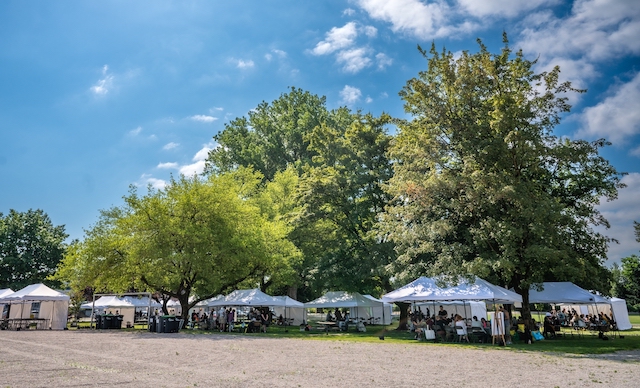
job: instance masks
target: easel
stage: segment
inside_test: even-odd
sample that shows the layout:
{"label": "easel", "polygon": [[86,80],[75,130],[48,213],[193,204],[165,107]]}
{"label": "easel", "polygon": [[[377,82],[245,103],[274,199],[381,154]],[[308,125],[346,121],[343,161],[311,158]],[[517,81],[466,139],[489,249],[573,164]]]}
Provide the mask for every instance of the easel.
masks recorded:
{"label": "easel", "polygon": [[503,344],[506,344],[505,339],[504,315],[502,311],[496,311],[493,319],[491,323],[492,337],[492,344],[495,344],[496,338],[501,339]]}

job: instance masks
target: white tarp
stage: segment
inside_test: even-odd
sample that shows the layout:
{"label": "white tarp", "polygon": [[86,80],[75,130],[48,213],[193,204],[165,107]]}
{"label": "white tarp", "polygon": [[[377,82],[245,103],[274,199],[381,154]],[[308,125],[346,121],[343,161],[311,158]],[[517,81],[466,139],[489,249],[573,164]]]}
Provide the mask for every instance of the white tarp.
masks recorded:
{"label": "white tarp", "polygon": [[288,296],[274,296],[275,302],[279,304],[273,305],[274,314],[276,318],[281,315],[287,319],[292,320],[291,325],[299,325],[307,321],[307,311],[305,308],[304,304],[291,298]]}
{"label": "white tarp", "polygon": [[274,306],[278,302],[271,296],[266,294],[258,289],[249,289],[245,290],[236,290],[221,299],[216,299],[208,303],[208,307],[225,306],[250,306],[261,307]]}
{"label": "white tarp", "polygon": [[412,282],[382,296],[382,301],[390,303],[399,302],[438,301],[474,300],[478,301],[482,300],[497,303],[512,304],[518,302],[523,302],[521,296],[514,292],[499,286],[494,285],[480,278],[476,277],[474,282],[470,282],[463,280],[457,285],[440,287],[433,278],[421,277]]}
{"label": "white tarp", "polygon": [[342,308],[365,307],[378,307],[382,305],[382,302],[369,299],[358,293],[350,293],[342,291],[337,291],[335,292],[327,292],[322,296],[312,301],[305,303],[305,308]]}
{"label": "white tarp", "polygon": [[94,306],[94,313],[99,314],[114,314],[123,316],[123,322],[127,322],[131,323],[135,322],[135,313],[136,305],[130,300],[125,297],[120,297],[113,295],[104,295],[92,302],[83,303],[81,306],[82,309],[90,309]]}
{"label": "white tarp", "polygon": [[532,287],[529,292],[529,303],[537,303],[558,304],[562,303],[567,304],[584,304],[605,303],[609,303],[608,299],[598,295],[596,295],[570,282],[545,282],[541,284],[543,289],[539,291]]}
{"label": "white tarp", "polygon": [[[67,323],[68,308],[70,297],[67,295],[52,289],[41,283],[37,283],[26,287],[20,290],[0,298],[0,304],[9,304],[12,306],[9,314],[9,319],[20,318],[29,318],[34,317],[47,319],[49,328],[55,330],[61,330],[65,328]],[[40,302],[40,307],[38,313],[32,313],[32,304]]]}
{"label": "white tarp", "polygon": [[[378,299],[368,294],[363,296],[374,301],[381,303],[381,306],[376,306],[369,308],[362,308],[358,307],[356,313],[357,317],[363,317],[366,319],[373,318],[373,322],[377,324],[390,325],[392,320],[393,305],[389,303],[385,303]],[[370,315],[368,310],[372,313]]]}
{"label": "white tarp", "polygon": [[587,304],[567,304],[563,303],[558,305],[561,309],[564,308],[571,312],[571,308],[575,310],[580,314],[588,315],[587,314],[597,315],[602,312],[613,318],[619,330],[629,330],[633,327],[629,319],[628,311],[626,302],[624,299],[616,298],[612,298],[605,303]]}
{"label": "white tarp", "polygon": [[374,321],[370,323],[380,324],[382,320],[383,306],[383,302],[374,298],[368,298],[356,292],[352,293],[341,291],[335,292],[328,292],[319,298],[304,304],[306,308],[349,308],[351,318],[357,318],[368,319],[377,315],[373,312],[377,309],[380,319],[376,322]]}
{"label": "white tarp", "polygon": [[[12,289],[8,288],[6,289],[0,289],[0,299],[13,293],[14,292]],[[0,302],[0,319],[2,319],[9,318],[4,316],[4,309],[5,303]]]}
{"label": "white tarp", "polygon": [[426,308],[428,308],[431,316],[438,314],[440,304],[446,310],[448,315],[454,314],[458,314],[464,318],[470,319],[475,315],[479,321],[483,317],[487,320],[487,314],[486,303],[482,301],[439,301],[437,302],[433,301],[431,302],[416,302],[414,306],[420,309],[426,314]]}

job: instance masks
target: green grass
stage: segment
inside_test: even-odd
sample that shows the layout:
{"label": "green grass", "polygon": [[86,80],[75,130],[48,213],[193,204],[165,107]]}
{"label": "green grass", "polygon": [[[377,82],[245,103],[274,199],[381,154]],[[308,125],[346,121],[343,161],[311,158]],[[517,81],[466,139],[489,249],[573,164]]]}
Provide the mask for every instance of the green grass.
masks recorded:
{"label": "green grass", "polygon": [[[220,335],[232,337],[240,337],[294,338],[306,340],[321,340],[359,342],[392,343],[398,343],[416,346],[458,347],[485,349],[490,348],[500,348],[496,345],[486,344],[434,343],[414,340],[411,332],[394,330],[398,325],[386,326],[367,326],[367,333],[356,332],[354,327],[348,333],[331,331],[327,334],[323,331],[317,330],[313,324],[314,329],[310,331],[300,331],[298,326],[281,327],[277,326],[271,326],[267,333],[222,333],[214,331],[183,329],[180,334],[188,336],[197,336]],[[619,351],[640,349],[640,329],[636,326],[631,330],[620,332],[621,337],[614,337],[611,333],[607,333],[609,340],[605,341],[598,338],[597,332],[584,331],[581,338],[572,330],[563,328],[562,332],[563,336],[559,338],[537,341],[530,345],[517,342],[502,349],[525,351],[563,353],[580,355],[589,354],[604,354]],[[142,332],[146,331],[146,326],[136,325],[136,329],[122,329],[123,332]],[[640,326],[640,315],[630,315],[631,324]],[[88,323],[80,323],[81,327],[88,327]],[[379,338],[384,333],[384,342]]]}

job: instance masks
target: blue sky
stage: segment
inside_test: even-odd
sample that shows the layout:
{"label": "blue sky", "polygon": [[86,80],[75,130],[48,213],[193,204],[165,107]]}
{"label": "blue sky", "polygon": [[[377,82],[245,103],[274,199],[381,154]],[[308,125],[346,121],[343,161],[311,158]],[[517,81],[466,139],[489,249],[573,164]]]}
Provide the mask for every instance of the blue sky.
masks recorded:
{"label": "blue sky", "polygon": [[521,48],[529,59],[538,58],[540,71],[560,64],[563,77],[589,92],[572,98],[573,110],[556,130],[558,135],[591,140],[604,137],[614,144],[602,152],[621,171],[629,173],[618,200],[600,205],[613,227],[605,233],[621,242],[610,247],[610,262],[640,251],[633,234],[633,220],[640,220],[640,2],[634,0],[526,1],[498,0],[349,0],[311,1],[279,0],[234,2],[212,1],[4,1],[0,4],[0,212],[42,208],[57,225],[64,224],[71,238],[79,238],[98,218],[99,210],[120,204],[130,185],[162,187],[171,174],[201,172],[208,149],[215,147],[212,137],[231,119],[244,115],[262,101],[271,102],[292,85],[326,97],[329,109],[344,106],[376,114],[405,115],[398,94],[404,84],[427,66],[415,46],[429,47],[432,42],[453,51],[477,51],[476,38],[481,38],[494,53],[501,48],[502,30],[508,32],[513,49]]}

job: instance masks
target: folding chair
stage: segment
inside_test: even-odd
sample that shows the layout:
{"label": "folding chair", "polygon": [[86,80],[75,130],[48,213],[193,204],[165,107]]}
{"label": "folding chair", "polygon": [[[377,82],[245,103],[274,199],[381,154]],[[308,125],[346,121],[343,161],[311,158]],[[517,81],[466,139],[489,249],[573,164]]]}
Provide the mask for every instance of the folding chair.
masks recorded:
{"label": "folding chair", "polygon": [[464,338],[468,343],[470,342],[468,336],[467,332],[466,327],[456,325],[456,331],[458,342],[462,342],[460,341]]}

